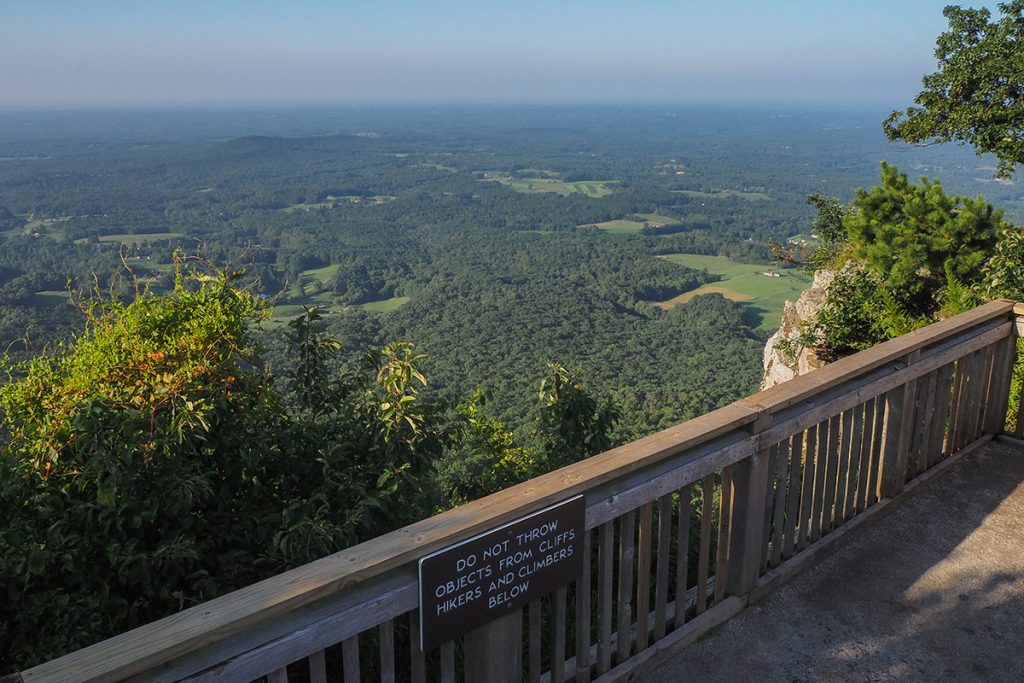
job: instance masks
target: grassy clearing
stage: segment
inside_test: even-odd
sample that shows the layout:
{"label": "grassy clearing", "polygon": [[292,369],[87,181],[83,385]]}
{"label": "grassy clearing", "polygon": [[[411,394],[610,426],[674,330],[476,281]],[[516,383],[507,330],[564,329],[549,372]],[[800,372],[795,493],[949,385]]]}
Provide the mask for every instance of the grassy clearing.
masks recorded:
{"label": "grassy clearing", "polygon": [[369,302],[362,304],[360,307],[369,312],[389,312],[397,309],[410,301],[410,297],[394,297],[388,299]]}
{"label": "grassy clearing", "polygon": [[422,162],[423,163],[413,164],[414,167],[438,170],[439,171],[444,171],[450,173],[454,173],[459,172],[457,168],[438,163]]}
{"label": "grassy clearing", "polygon": [[323,286],[327,286],[333,279],[336,275],[341,266],[340,264],[332,264],[321,268],[306,270],[301,273],[302,277],[310,278],[318,282]]}
{"label": "grassy clearing", "polygon": [[297,203],[279,210],[285,213],[293,213],[303,211],[307,212],[312,210],[327,209],[333,208],[335,204],[334,200],[329,202],[313,203]]}
{"label": "grassy clearing", "polygon": [[36,218],[29,220],[23,225],[0,232],[0,237],[5,237],[17,235],[38,236],[44,236],[59,242],[68,241],[68,236],[65,224],[72,217],[59,217],[57,218]]}
{"label": "grassy clearing", "polygon": [[658,308],[664,310],[668,310],[677,305],[686,303],[698,296],[715,293],[721,294],[726,298],[738,302],[746,302],[754,300],[755,297],[738,292],[729,288],[713,284],[709,284],[701,286],[697,289],[681,294],[671,299],[653,304]]}
{"label": "grassy clearing", "polygon": [[64,290],[45,290],[36,292],[31,296],[23,301],[35,307],[42,308],[50,308],[69,303],[70,299],[70,295],[68,291]]}
{"label": "grassy clearing", "polygon": [[[694,269],[701,269],[718,276],[720,280],[662,302],[650,302],[656,306],[666,310],[703,294],[718,293],[743,304],[759,318],[759,330],[774,330],[779,326],[784,301],[796,299],[810,284],[810,276],[794,270],[778,270],[772,265],[739,263],[725,257],[687,254],[672,254],[661,258]],[[778,273],[778,277],[767,276],[766,272]]]}
{"label": "grassy clearing", "polygon": [[330,309],[336,306],[337,302],[332,292],[321,291],[300,297],[292,297],[289,290],[286,294],[288,303],[277,304],[273,307],[270,320],[265,322],[271,323],[271,327],[285,323],[304,312],[303,306],[308,307],[316,306]]}
{"label": "grassy clearing", "polygon": [[101,243],[117,243],[126,244],[130,246],[147,242],[183,238],[184,234],[176,232],[164,232],[162,233],[132,234],[117,234],[103,235],[98,238]]}
{"label": "grassy clearing", "polygon": [[678,224],[678,220],[671,217],[655,214],[630,214],[627,218],[597,223],[591,225],[611,234],[636,234],[641,231],[645,223],[653,227]]}
{"label": "grassy clearing", "polygon": [[323,202],[313,203],[299,203],[279,209],[280,212],[286,213],[307,212],[313,210],[328,209],[332,209],[341,204],[359,204],[377,206],[397,199],[397,196],[387,196],[383,195],[371,196],[346,195],[344,196],[329,196]]}
{"label": "grassy clearing", "polygon": [[302,271],[296,281],[290,284],[285,293],[286,299],[302,299],[308,297],[313,297],[321,293],[324,288],[328,286],[340,268],[340,264],[332,264],[325,267]]}
{"label": "grassy clearing", "polygon": [[[280,303],[274,306],[270,320],[264,322],[264,327],[270,328],[279,327],[295,317],[303,313],[303,307],[319,306],[333,312],[347,305],[340,303],[334,293],[327,288],[339,270],[341,264],[332,264],[325,267],[303,271],[296,282],[290,284],[283,294]],[[409,301],[409,297],[394,297],[387,299],[368,302],[359,307],[371,312],[387,312],[395,310]]]}
{"label": "grassy clearing", "polygon": [[635,214],[631,216],[643,222],[646,222],[655,227],[659,227],[667,225],[673,225],[679,223],[679,220],[675,218],[655,213],[648,213],[646,214]]}
{"label": "grassy clearing", "polygon": [[567,183],[557,179],[549,178],[515,178],[508,176],[500,177],[486,177],[480,182],[497,182],[510,187],[515,191],[528,194],[545,193],[554,193],[564,197],[574,193],[579,193],[592,198],[599,198],[612,194],[619,180],[585,181]]}
{"label": "grassy clearing", "polygon": [[712,199],[721,199],[733,197],[750,201],[762,201],[770,199],[769,195],[763,192],[731,190],[720,190],[713,192],[708,192],[685,190],[676,190],[675,193],[697,198]]}

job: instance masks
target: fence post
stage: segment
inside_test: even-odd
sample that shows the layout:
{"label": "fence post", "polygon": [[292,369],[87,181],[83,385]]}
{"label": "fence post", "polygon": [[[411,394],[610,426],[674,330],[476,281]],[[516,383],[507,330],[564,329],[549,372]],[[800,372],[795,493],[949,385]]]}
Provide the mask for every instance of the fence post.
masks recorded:
{"label": "fence post", "polygon": [[[1014,306],[1015,326],[1015,334],[1011,355],[1015,361],[1017,348],[1016,341],[1020,338],[1024,338],[1024,303],[1018,303]],[[1024,437],[1024,387],[1022,387],[1021,395],[1017,397],[1018,399],[1018,408],[1016,418],[1016,428],[1014,434],[1018,437]],[[1012,391],[1011,387],[1008,391]]]}
{"label": "fence post", "polygon": [[[917,380],[913,380],[890,391],[885,395],[885,420],[883,430],[884,438],[878,494],[879,498],[890,498],[900,493],[904,487],[911,444],[913,436],[914,417],[917,389]],[[915,350],[906,356],[904,360],[906,367],[916,363],[920,357],[920,350]]]}
{"label": "fence post", "polygon": [[510,613],[486,624],[466,634],[464,641],[465,681],[487,681],[495,683],[522,683],[522,609],[516,609]]}
{"label": "fence post", "polygon": [[1008,338],[997,348],[993,360],[993,366],[986,399],[986,406],[983,432],[990,434],[999,434],[1005,431],[1007,414],[1009,405],[1013,371],[1016,359],[1017,337],[1012,331]]}
{"label": "fence post", "polygon": [[[764,541],[766,506],[770,464],[771,444],[759,444],[758,452],[748,458],[733,465],[731,498],[732,508],[730,516],[728,567],[726,579],[726,593],[732,595],[745,595],[754,588],[759,577]],[[772,415],[765,410],[751,426],[751,432],[755,435],[769,428],[772,423]]]}

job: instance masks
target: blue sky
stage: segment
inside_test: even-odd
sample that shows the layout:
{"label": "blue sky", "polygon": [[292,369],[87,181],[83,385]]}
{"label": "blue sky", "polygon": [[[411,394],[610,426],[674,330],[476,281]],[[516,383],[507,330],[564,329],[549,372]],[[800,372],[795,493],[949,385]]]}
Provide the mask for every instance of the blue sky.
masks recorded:
{"label": "blue sky", "polygon": [[4,0],[0,5],[0,107],[28,108],[157,105],[256,105],[405,102],[619,102],[860,104],[903,107],[919,89],[921,76],[934,68],[934,40],[947,24],[940,13],[946,2],[925,0],[792,0],[558,1],[365,0],[361,2],[302,0]]}

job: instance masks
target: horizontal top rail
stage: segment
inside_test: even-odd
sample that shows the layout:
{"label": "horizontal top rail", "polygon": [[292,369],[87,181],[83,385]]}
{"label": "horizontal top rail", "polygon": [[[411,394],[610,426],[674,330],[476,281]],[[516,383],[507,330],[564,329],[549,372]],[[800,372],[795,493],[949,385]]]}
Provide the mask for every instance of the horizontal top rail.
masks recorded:
{"label": "horizontal top rail", "polygon": [[771,427],[773,414],[829,391],[921,349],[1001,319],[1004,324],[1014,315],[1024,315],[1024,306],[1002,299],[895,339],[702,416],[344,550],[22,672],[24,682],[118,680],[141,674],[230,638],[272,619],[329,597],[407,565],[425,555],[579,493],[594,493],[626,478],[636,477],[674,456],[720,439],[755,435]]}

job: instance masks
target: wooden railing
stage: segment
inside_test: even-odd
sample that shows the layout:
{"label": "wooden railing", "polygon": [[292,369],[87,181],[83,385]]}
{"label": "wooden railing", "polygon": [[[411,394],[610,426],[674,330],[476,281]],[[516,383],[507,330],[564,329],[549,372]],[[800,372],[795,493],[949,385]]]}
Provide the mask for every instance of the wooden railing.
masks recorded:
{"label": "wooden railing", "polygon": [[[1024,308],[999,300],[886,343],[680,425],[428,519],[23,672],[23,681],[210,680],[428,680],[590,681],[618,679],[671,653],[736,613],[880,517],[970,449],[1004,430],[1011,375]],[[422,556],[577,494],[585,495],[584,573],[578,581],[426,654],[419,650],[417,563]]]}

